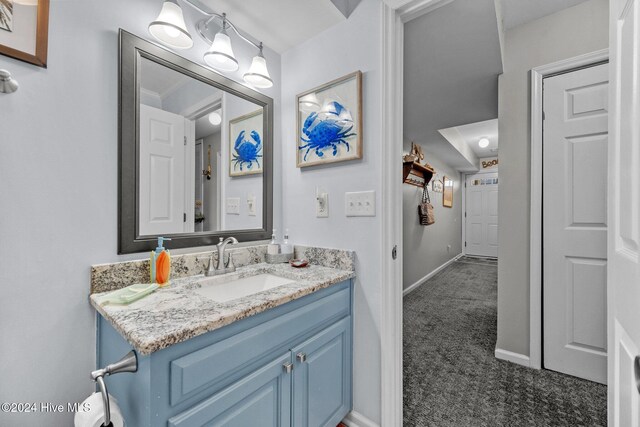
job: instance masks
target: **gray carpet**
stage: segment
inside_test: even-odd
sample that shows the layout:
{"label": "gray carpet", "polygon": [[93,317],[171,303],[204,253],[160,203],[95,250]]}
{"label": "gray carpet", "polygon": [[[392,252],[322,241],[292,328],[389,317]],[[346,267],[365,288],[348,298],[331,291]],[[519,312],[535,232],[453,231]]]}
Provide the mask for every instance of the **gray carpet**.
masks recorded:
{"label": "gray carpet", "polygon": [[606,386],[545,370],[538,371],[496,359],[494,355],[496,332],[497,267],[495,261],[465,257],[451,265],[404,298],[404,426],[464,427],[469,426],[606,426]]}

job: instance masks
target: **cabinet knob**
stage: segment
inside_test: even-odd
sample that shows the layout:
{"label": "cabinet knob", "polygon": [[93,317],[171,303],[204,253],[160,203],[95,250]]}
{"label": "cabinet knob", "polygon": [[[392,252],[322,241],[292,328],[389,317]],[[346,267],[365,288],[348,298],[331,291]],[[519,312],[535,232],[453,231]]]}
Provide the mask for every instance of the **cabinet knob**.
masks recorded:
{"label": "cabinet knob", "polygon": [[291,373],[293,369],[293,364],[288,362],[284,364],[283,363],[283,368],[286,373]]}
{"label": "cabinet knob", "polygon": [[297,354],[297,359],[302,363],[304,363],[306,361],[307,357],[308,356],[304,353],[301,352]]}

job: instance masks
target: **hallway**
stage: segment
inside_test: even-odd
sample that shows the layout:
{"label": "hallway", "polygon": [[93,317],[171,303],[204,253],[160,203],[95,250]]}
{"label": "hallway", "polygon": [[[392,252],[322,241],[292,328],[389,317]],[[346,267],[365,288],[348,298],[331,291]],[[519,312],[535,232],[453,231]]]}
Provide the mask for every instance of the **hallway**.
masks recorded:
{"label": "hallway", "polygon": [[404,298],[404,426],[464,427],[469,426],[606,426],[606,386],[545,370],[534,370],[495,358],[496,328],[497,268],[495,262],[464,257],[451,265]]}

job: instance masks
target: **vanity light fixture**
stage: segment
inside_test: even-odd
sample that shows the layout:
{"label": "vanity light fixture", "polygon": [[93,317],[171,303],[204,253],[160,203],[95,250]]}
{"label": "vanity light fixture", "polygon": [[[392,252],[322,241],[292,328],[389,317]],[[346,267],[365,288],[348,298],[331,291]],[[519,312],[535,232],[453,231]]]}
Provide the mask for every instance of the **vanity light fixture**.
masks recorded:
{"label": "vanity light fixture", "polygon": [[9,71],[0,68],[0,93],[4,93],[9,94],[14,92],[18,90],[19,86],[18,82],[14,79],[12,77]]}
{"label": "vanity light fixture", "polygon": [[[258,54],[254,57],[249,70],[243,76],[246,83],[257,88],[268,88],[274,86],[269,74],[264,56],[262,43],[256,43],[243,36],[238,30],[227,18],[225,13],[220,14],[204,10],[190,0],[181,0],[206,16],[195,25],[202,38],[210,44],[210,48],[204,53],[203,60],[208,66],[223,72],[236,72],[240,65],[235,57],[227,30],[231,29],[238,37],[258,49]],[[193,41],[185,25],[183,14],[177,0],[165,0],[159,17],[149,25],[149,33],[166,46],[176,49],[187,49],[193,47]],[[220,20],[220,28],[212,41],[206,33],[207,26],[215,20]]]}
{"label": "vanity light fixture", "polygon": [[488,147],[490,141],[485,136],[478,141],[478,144],[480,148],[484,148]]}

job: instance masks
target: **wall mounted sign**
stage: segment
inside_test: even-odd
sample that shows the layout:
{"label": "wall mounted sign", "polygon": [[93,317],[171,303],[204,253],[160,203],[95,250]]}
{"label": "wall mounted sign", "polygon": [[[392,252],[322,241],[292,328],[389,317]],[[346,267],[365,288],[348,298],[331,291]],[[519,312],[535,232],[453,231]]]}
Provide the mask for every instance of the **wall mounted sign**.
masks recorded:
{"label": "wall mounted sign", "polygon": [[499,159],[496,157],[492,158],[490,158],[480,159],[480,169],[489,169],[496,168],[498,167]]}
{"label": "wall mounted sign", "polygon": [[328,83],[318,88],[299,94],[296,99],[298,107],[297,116],[297,167],[303,167],[357,159],[361,159],[363,155],[362,140],[362,73],[358,71]]}
{"label": "wall mounted sign", "polygon": [[0,54],[15,58],[38,66],[47,68],[48,29],[49,13],[49,0],[32,0],[28,1],[0,0]]}

